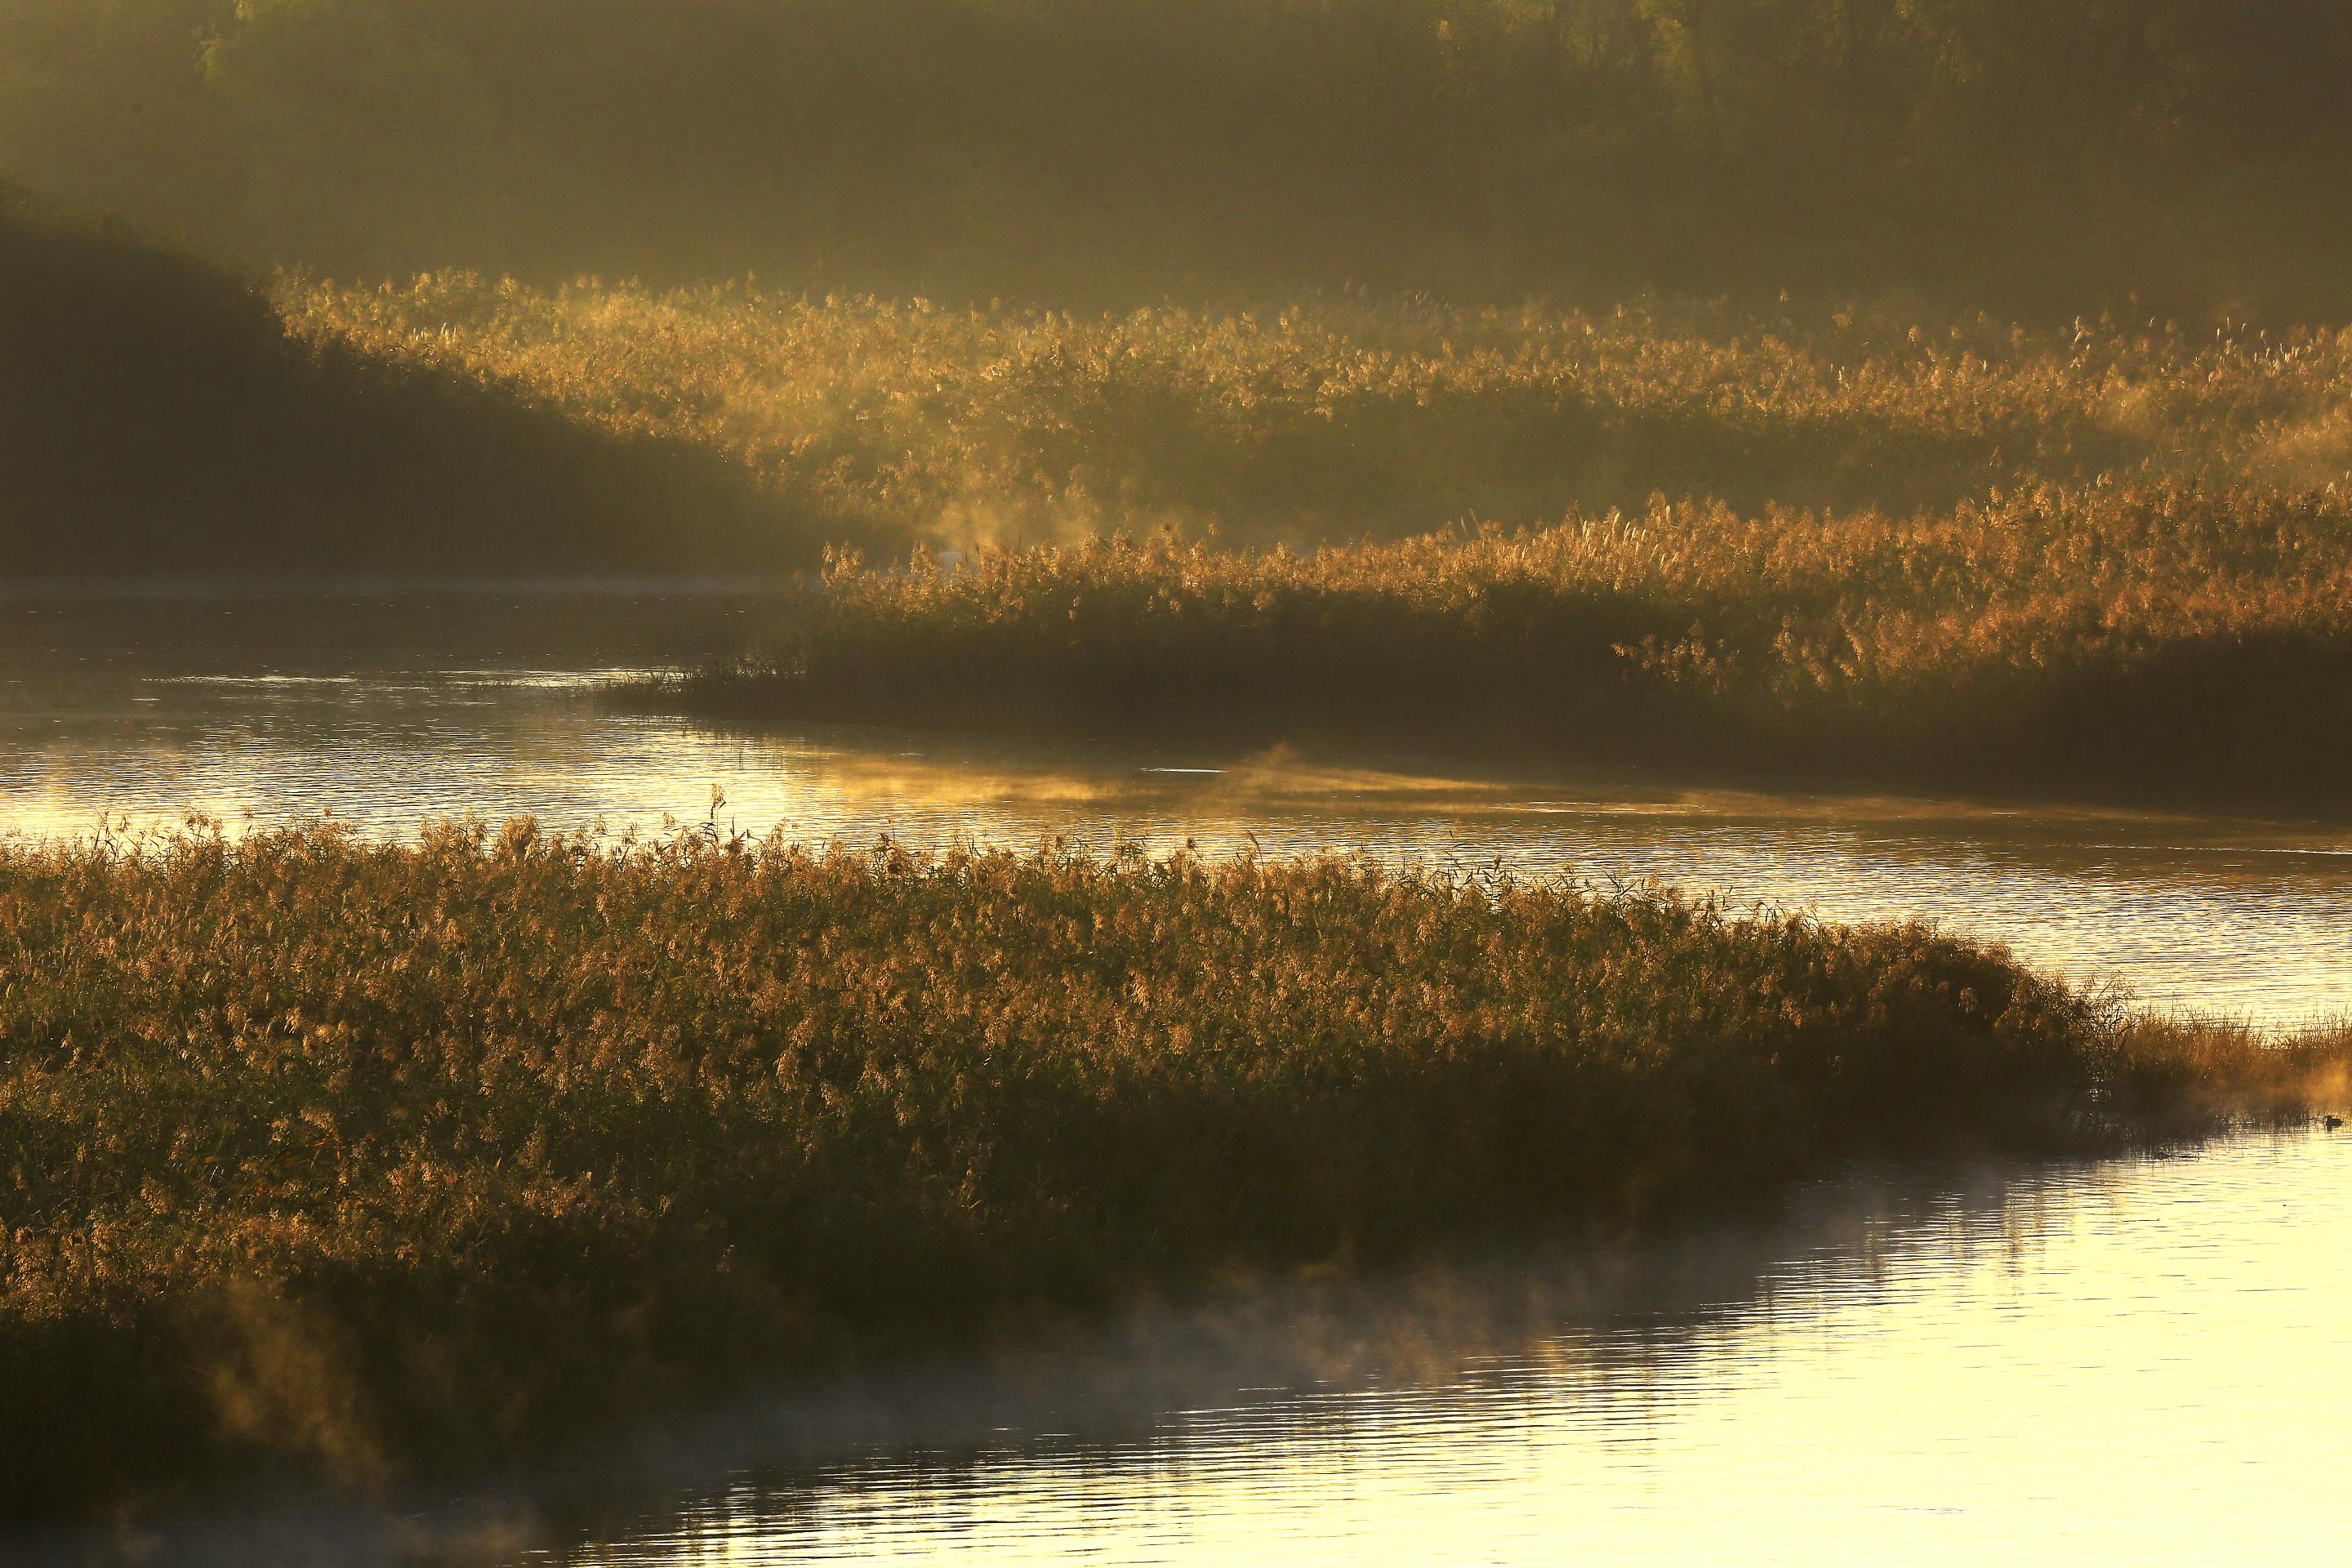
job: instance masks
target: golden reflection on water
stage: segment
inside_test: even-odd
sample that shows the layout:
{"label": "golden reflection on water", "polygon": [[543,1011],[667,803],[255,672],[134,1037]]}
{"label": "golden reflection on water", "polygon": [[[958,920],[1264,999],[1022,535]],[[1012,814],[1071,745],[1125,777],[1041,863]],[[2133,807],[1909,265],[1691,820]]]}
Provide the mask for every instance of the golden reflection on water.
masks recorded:
{"label": "golden reflection on water", "polygon": [[170,1563],[175,1568],[776,1568],[803,1563],[1007,1564],[1147,1563],[2194,1564],[2342,1562],[2341,1480],[2352,1460],[2352,1338],[2342,1331],[2352,1273],[2352,1133],[2314,1128],[2222,1140],[2187,1152],[2085,1164],[1909,1165],[1815,1184],[1773,1214],[1618,1246],[1564,1245],[1389,1275],[1233,1284],[980,1359],[919,1364],[678,1422],[564,1471],[436,1501],[165,1522],[144,1533],[0,1542],[0,1561],[37,1565]]}
{"label": "golden reflection on water", "polygon": [[2145,999],[2290,1023],[2352,1010],[2352,841],[2343,831],[2179,816],[1700,790],[1624,778],[1465,780],[1435,766],[1342,764],[1276,752],[1247,756],[1079,746],[1055,752],[877,736],[730,731],[601,710],[583,690],[593,673],[528,667],[380,671],[321,680],[272,677],[132,678],[68,704],[0,706],[0,836],[89,835],[104,814],[151,830],[198,812],[241,829],[326,815],[368,832],[404,836],[436,816],[535,814],[551,828],[662,831],[665,822],[700,822],[715,787],[725,790],[721,828],[864,845],[885,834],[921,847],[972,842],[1027,849],[1055,837],[1097,852],[1127,840],[1156,852],[1368,853],[1391,863],[1614,881],[1650,879],[1832,919],[1927,918],[2006,942],[2028,958],[2087,980],[2121,979]]}
{"label": "golden reflection on water", "polygon": [[2023,956],[2085,981],[2120,981],[2143,999],[2289,1025],[2352,1011],[2352,837],[2345,829],[2071,809],[1705,790],[1623,776],[1465,778],[1441,763],[1339,763],[1281,751],[1244,757],[1188,748],[976,746],[879,736],[711,728],[601,710],[589,691],[604,677],[738,642],[774,612],[752,599],[475,597],[155,602],[0,602],[0,836],[84,837],[108,816],[152,830],[202,813],[234,831],[325,815],[373,834],[406,835],[432,816],[534,815],[553,829],[663,832],[665,822],[698,823],[723,788],[722,829],[864,845],[885,834],[921,847],[971,842],[1026,849],[1056,837],[1097,852],[1128,840],[1157,852],[1366,853],[1391,863],[1612,881],[1654,879],[1726,899],[1843,919],[1922,917],[2007,943]]}
{"label": "golden reflection on water", "polygon": [[[1278,1290],[1056,1344],[1023,1369],[932,1373],[762,1415],[726,1442],[673,1450],[668,1482],[500,1512],[455,1563],[566,1563],[577,1568],[817,1561],[1005,1563],[2186,1563],[2340,1561],[2344,1531],[2330,1508],[2352,1458],[2352,1340],[2339,1331],[2352,1270],[2352,1142],[2316,1133],[2219,1144],[2191,1158],[1823,1189],[1790,1224],[1732,1229],[1630,1258],[1537,1258],[1381,1286]],[[203,605],[204,636],[173,626],[162,644],[0,637],[0,836],[79,837],[109,816],[151,828],[199,811],[236,830],[322,815],[395,836],[435,816],[534,814],[557,829],[698,821],[723,787],[722,826],[814,840],[1183,846],[1212,853],[1368,852],[1391,862],[1612,880],[1652,878],[1833,918],[1934,917],[2082,976],[2122,976],[2150,999],[2237,1010],[2273,1023],[2352,1008],[2352,841],[2340,831],[2189,817],[1690,790],[1629,779],[1461,780],[1442,765],[1074,747],[1053,754],[875,737],[724,731],[600,710],[581,687],[646,651],[603,645],[553,658],[453,611],[398,658],[352,658],[333,610],[304,620],[296,659],[278,618]],[[413,1531],[293,1522],[257,1554],[229,1531],[211,1562],[423,1563]],[[212,624],[263,620],[257,641]]]}
{"label": "golden reflection on water", "polygon": [[[1822,1200],[1805,1223],[1718,1237],[1719,1267],[1687,1257],[1575,1293],[1538,1263],[1368,1306],[1354,1329],[1312,1304],[1297,1310],[1302,1352],[1289,1386],[1264,1386],[1281,1313],[1201,1341],[1236,1357],[1225,1394],[1160,1414],[1123,1441],[1090,1441],[1045,1412],[975,1445],[902,1445],[855,1460],[777,1472],[748,1468],[538,1560],[599,1568],[803,1563],[2192,1563],[2342,1561],[2341,1480],[2352,1458],[2352,1342],[2341,1321],[2352,1274],[2352,1141],[2314,1132],[2225,1143],[2186,1156],[2025,1175],[1993,1193],[1915,1183],[1894,1214],[1853,1208],[1868,1185]],[[1066,1346],[1068,1382],[1118,1377],[1120,1353]],[[1133,1352],[1158,1363],[1203,1352],[1156,1341]],[[1526,1320],[1549,1309],[1568,1320],[1537,1334]]]}

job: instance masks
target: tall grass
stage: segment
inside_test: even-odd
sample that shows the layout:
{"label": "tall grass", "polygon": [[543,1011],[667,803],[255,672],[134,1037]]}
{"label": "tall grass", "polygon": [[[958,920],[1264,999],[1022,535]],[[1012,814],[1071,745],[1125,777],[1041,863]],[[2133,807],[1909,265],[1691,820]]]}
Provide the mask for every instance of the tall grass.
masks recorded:
{"label": "tall grass", "polygon": [[1681,503],[1530,531],[1484,530],[1313,552],[1218,552],[1164,538],[982,552],[947,571],[920,552],[907,571],[869,570],[845,555],[755,657],[654,684],[652,699],[707,712],[1110,730],[1200,728],[1255,742],[1333,738],[1496,747],[1555,759],[1671,759],[1828,778],[2008,791],[2058,788],[2153,798],[2340,812],[2352,805],[2352,495],[2114,486],[2029,491],[1916,518]]}
{"label": "tall grass", "polygon": [[2328,331],[2191,333],[2143,319],[2042,334],[1982,318],[1936,322],[1857,310],[1756,317],[1721,307],[1466,310],[1411,299],[1318,298],[1261,313],[1158,309],[1109,317],[781,296],[744,287],[665,292],[585,284],[549,292],[455,272],[370,290],[283,279],[267,301],[237,279],[133,237],[0,193],[0,376],[16,493],[0,525],[0,570],[39,576],[221,573],[603,576],[813,567],[829,542],[897,555],[911,542],[961,548],[1172,527],[1240,547],[1402,537],[1467,518],[1524,526],[1690,496],[1738,506],[1934,510],[2039,484],[2191,482],[2210,489],[2352,486],[2352,336]]}
{"label": "tall grass", "polygon": [[156,1495],[174,1480],[278,1472],[379,1481],[425,1456],[463,1466],[664,1403],[910,1343],[953,1342],[1223,1269],[1388,1258],[1427,1243],[1654,1215],[1747,1194],[1860,1147],[2124,1134],[2210,1116],[2207,1095],[2251,1088],[2291,1104],[2344,1049],[2140,1024],[1981,947],[1914,925],[1848,929],[1726,913],[1666,894],[1387,873],[1366,864],[853,850],[687,841],[604,847],[508,826],[441,826],[405,847],[321,829],[0,848],[0,1401],[50,1416],[0,1425],[0,1508],[11,1513]]}
{"label": "tall grass", "polygon": [[2004,486],[2179,478],[2218,486],[2352,483],[2352,333],[2190,334],[2159,321],[2092,322],[2048,335],[1983,319],[1930,323],[1854,310],[1774,320],[1717,308],[1464,310],[1409,300],[1312,300],[1257,314],[1157,309],[1095,319],[1024,310],[967,311],[862,299],[814,301],[738,288],[667,292],[584,284],[551,292],[450,273],[373,290],[288,282],[278,300],[299,334],[506,384],[616,434],[672,436],[728,456],[759,476],[794,526],[835,542],[1014,542],[1174,524],[1237,542],[1315,542],[1417,532],[1465,517],[1533,524],[1573,509],[1639,508],[1655,492],[1759,506],[1944,508]]}

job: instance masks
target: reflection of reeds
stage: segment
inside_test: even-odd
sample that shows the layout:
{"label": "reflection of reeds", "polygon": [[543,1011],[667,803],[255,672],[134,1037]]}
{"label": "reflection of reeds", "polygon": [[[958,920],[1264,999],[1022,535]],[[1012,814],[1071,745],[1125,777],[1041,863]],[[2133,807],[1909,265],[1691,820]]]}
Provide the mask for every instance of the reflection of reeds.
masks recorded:
{"label": "reflection of reeds", "polygon": [[[984,802],[1038,807],[1084,807],[1129,813],[1153,811],[1178,813],[1189,823],[1219,824],[1257,812],[1307,805],[1370,810],[1400,807],[1462,813],[1507,804],[1517,797],[1502,784],[1307,761],[1288,747],[1278,745],[1248,752],[1220,766],[1180,769],[1121,767],[1102,762],[1090,770],[1071,770],[1047,752],[1032,761],[1020,755],[922,757],[845,750],[825,753],[822,771],[828,789],[855,799],[945,807]],[[665,689],[664,677],[636,679],[627,689]]]}
{"label": "reflection of reeds", "polygon": [[759,1372],[806,1371],[856,1348],[965,1339],[1019,1316],[1094,1307],[1132,1284],[1405,1251],[1433,1239],[1642,1216],[1750,1192],[1855,1147],[2210,1125],[2223,1089],[2253,1083],[2261,1110],[2292,1104],[2345,1054],[2341,1039],[2281,1049],[2250,1037],[2138,1023],[1984,949],[1914,926],[1843,930],[1800,920],[1736,920],[1677,899],[1308,862],[803,850],[682,833],[617,849],[514,825],[437,827],[411,847],[369,844],[332,829],[0,849],[0,1393],[13,1408],[75,1409],[77,1425],[9,1425],[0,1499],[21,1511],[257,1457],[363,1479],[424,1453],[449,1462]]}
{"label": "reflection of reeds", "polygon": [[871,571],[838,556],[824,590],[783,621],[769,655],[654,686],[657,697],[709,711],[1118,728],[1207,727],[1256,741],[1328,734],[1476,742],[1559,756],[1662,755],[1978,788],[2064,788],[2343,809],[2352,737],[2352,501],[2340,493],[2207,492],[2165,486],[2034,491],[1914,519],[1659,504],[1642,516],[1296,552],[1224,553],[1161,540],[979,552],[952,570]]}

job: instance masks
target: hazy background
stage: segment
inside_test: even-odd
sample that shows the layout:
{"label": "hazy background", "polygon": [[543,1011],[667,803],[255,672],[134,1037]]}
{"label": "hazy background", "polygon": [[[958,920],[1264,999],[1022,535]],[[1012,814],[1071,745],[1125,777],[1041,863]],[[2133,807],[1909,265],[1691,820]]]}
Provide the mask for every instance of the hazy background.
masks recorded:
{"label": "hazy background", "polygon": [[0,0],[0,166],[51,195],[107,208],[252,267],[299,266],[349,280],[457,266],[548,283],[583,272],[676,283],[758,272],[770,284],[1091,307],[1363,284],[1493,297],[1619,298],[1630,290],[1898,294],[2017,313],[2090,311],[2135,293],[2168,311],[2336,314],[2352,295],[2352,208],[2342,198],[2352,142],[2352,10],[2335,0]]}
{"label": "hazy background", "polygon": [[2319,488],[2351,478],[2352,212],[2352,10],[2338,0],[0,0],[0,580],[217,576],[626,579],[797,572],[844,542],[880,552],[1168,529],[1251,545],[1391,537],[1475,520],[1526,526],[1665,497],[1910,513],[2032,485],[2128,479]]}

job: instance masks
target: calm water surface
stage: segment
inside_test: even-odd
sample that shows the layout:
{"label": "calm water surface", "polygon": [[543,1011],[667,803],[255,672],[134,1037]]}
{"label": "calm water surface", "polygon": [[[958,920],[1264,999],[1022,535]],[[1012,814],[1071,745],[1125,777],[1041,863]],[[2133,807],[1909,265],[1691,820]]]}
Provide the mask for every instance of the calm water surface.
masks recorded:
{"label": "calm water surface", "polygon": [[[979,1365],[936,1366],[677,1430],[520,1494],[422,1502],[396,1516],[285,1516],[16,1552],[25,1560],[621,1566],[854,1563],[2185,1563],[2343,1561],[2352,1525],[2336,1501],[2352,1466],[2352,1137],[2318,1131],[2240,1138],[2171,1159],[1856,1173],[1808,1190],[1781,1215],[1622,1250],[1565,1247],[1384,1281],[1239,1289]],[[437,815],[532,813],[561,828],[700,822],[721,789],[720,825],[814,839],[1084,843],[1367,851],[1395,860],[1675,882],[1832,916],[1929,915],[2148,997],[2286,1021],[2352,1007],[2352,839],[2322,827],[1906,801],[1742,795],[1622,778],[1478,780],[1437,762],[987,748],[880,736],[718,729],[604,710],[587,693],[599,675],[698,657],[751,635],[763,608],[748,598],[0,601],[0,835],[83,835],[109,816],[149,826],[199,811],[238,829],[324,814],[391,836]]]}
{"label": "calm water surface", "polygon": [[805,838],[1033,845],[1056,834],[1097,848],[1126,837],[1161,849],[1362,850],[1393,860],[1626,879],[1654,877],[1727,898],[1849,918],[1918,915],[1996,939],[2084,980],[2120,980],[2145,1000],[2224,1010],[2276,1024],[2352,1011],[2352,836],[2340,828],[1914,801],[1749,795],[1621,777],[1467,779],[1440,760],[1256,758],[1079,746],[1024,751],[885,735],[714,727],[604,710],[589,693],[604,674],[695,658],[752,636],[770,607],[751,597],[476,597],[430,599],[0,601],[0,833],[80,836],[111,815],[145,826],[201,812],[237,827],[327,814],[374,833],[408,834],[434,816],[534,814],[556,828],[702,822],[721,788],[720,826]]}
{"label": "calm water surface", "polygon": [[276,1515],[121,1542],[26,1546],[26,1563],[149,1561],[205,1568],[780,1568],[793,1563],[1080,1564],[2098,1564],[2331,1563],[2343,1562],[2352,1404],[2352,1137],[2314,1129],[2225,1140],[2171,1158],[1856,1173],[1802,1191],[1779,1217],[1663,1238],[1635,1249],[1559,1248],[1379,1281],[1241,1289],[976,1365],[937,1366],[674,1430],[530,1493],[412,1504],[398,1514]]}
{"label": "calm water surface", "polygon": [[1105,1412],[1079,1405],[1060,1428],[1013,1393],[1000,1395],[1024,1422],[973,1447],[898,1446],[831,1465],[763,1474],[755,1467],[511,1560],[606,1568],[821,1562],[1010,1563],[2175,1563],[2344,1562],[2352,1433],[2352,1339],[2343,1330],[2352,1276],[2352,1140],[2316,1133],[2240,1141],[2168,1161],[1850,1181],[1809,1193],[1789,1222],[1576,1268],[1534,1258],[1343,1301],[1308,1297],[1116,1349],[1063,1351],[1059,1376],[1121,1384],[1122,1357],[1278,1378],[1165,1409],[1124,1440],[1086,1440]]}

